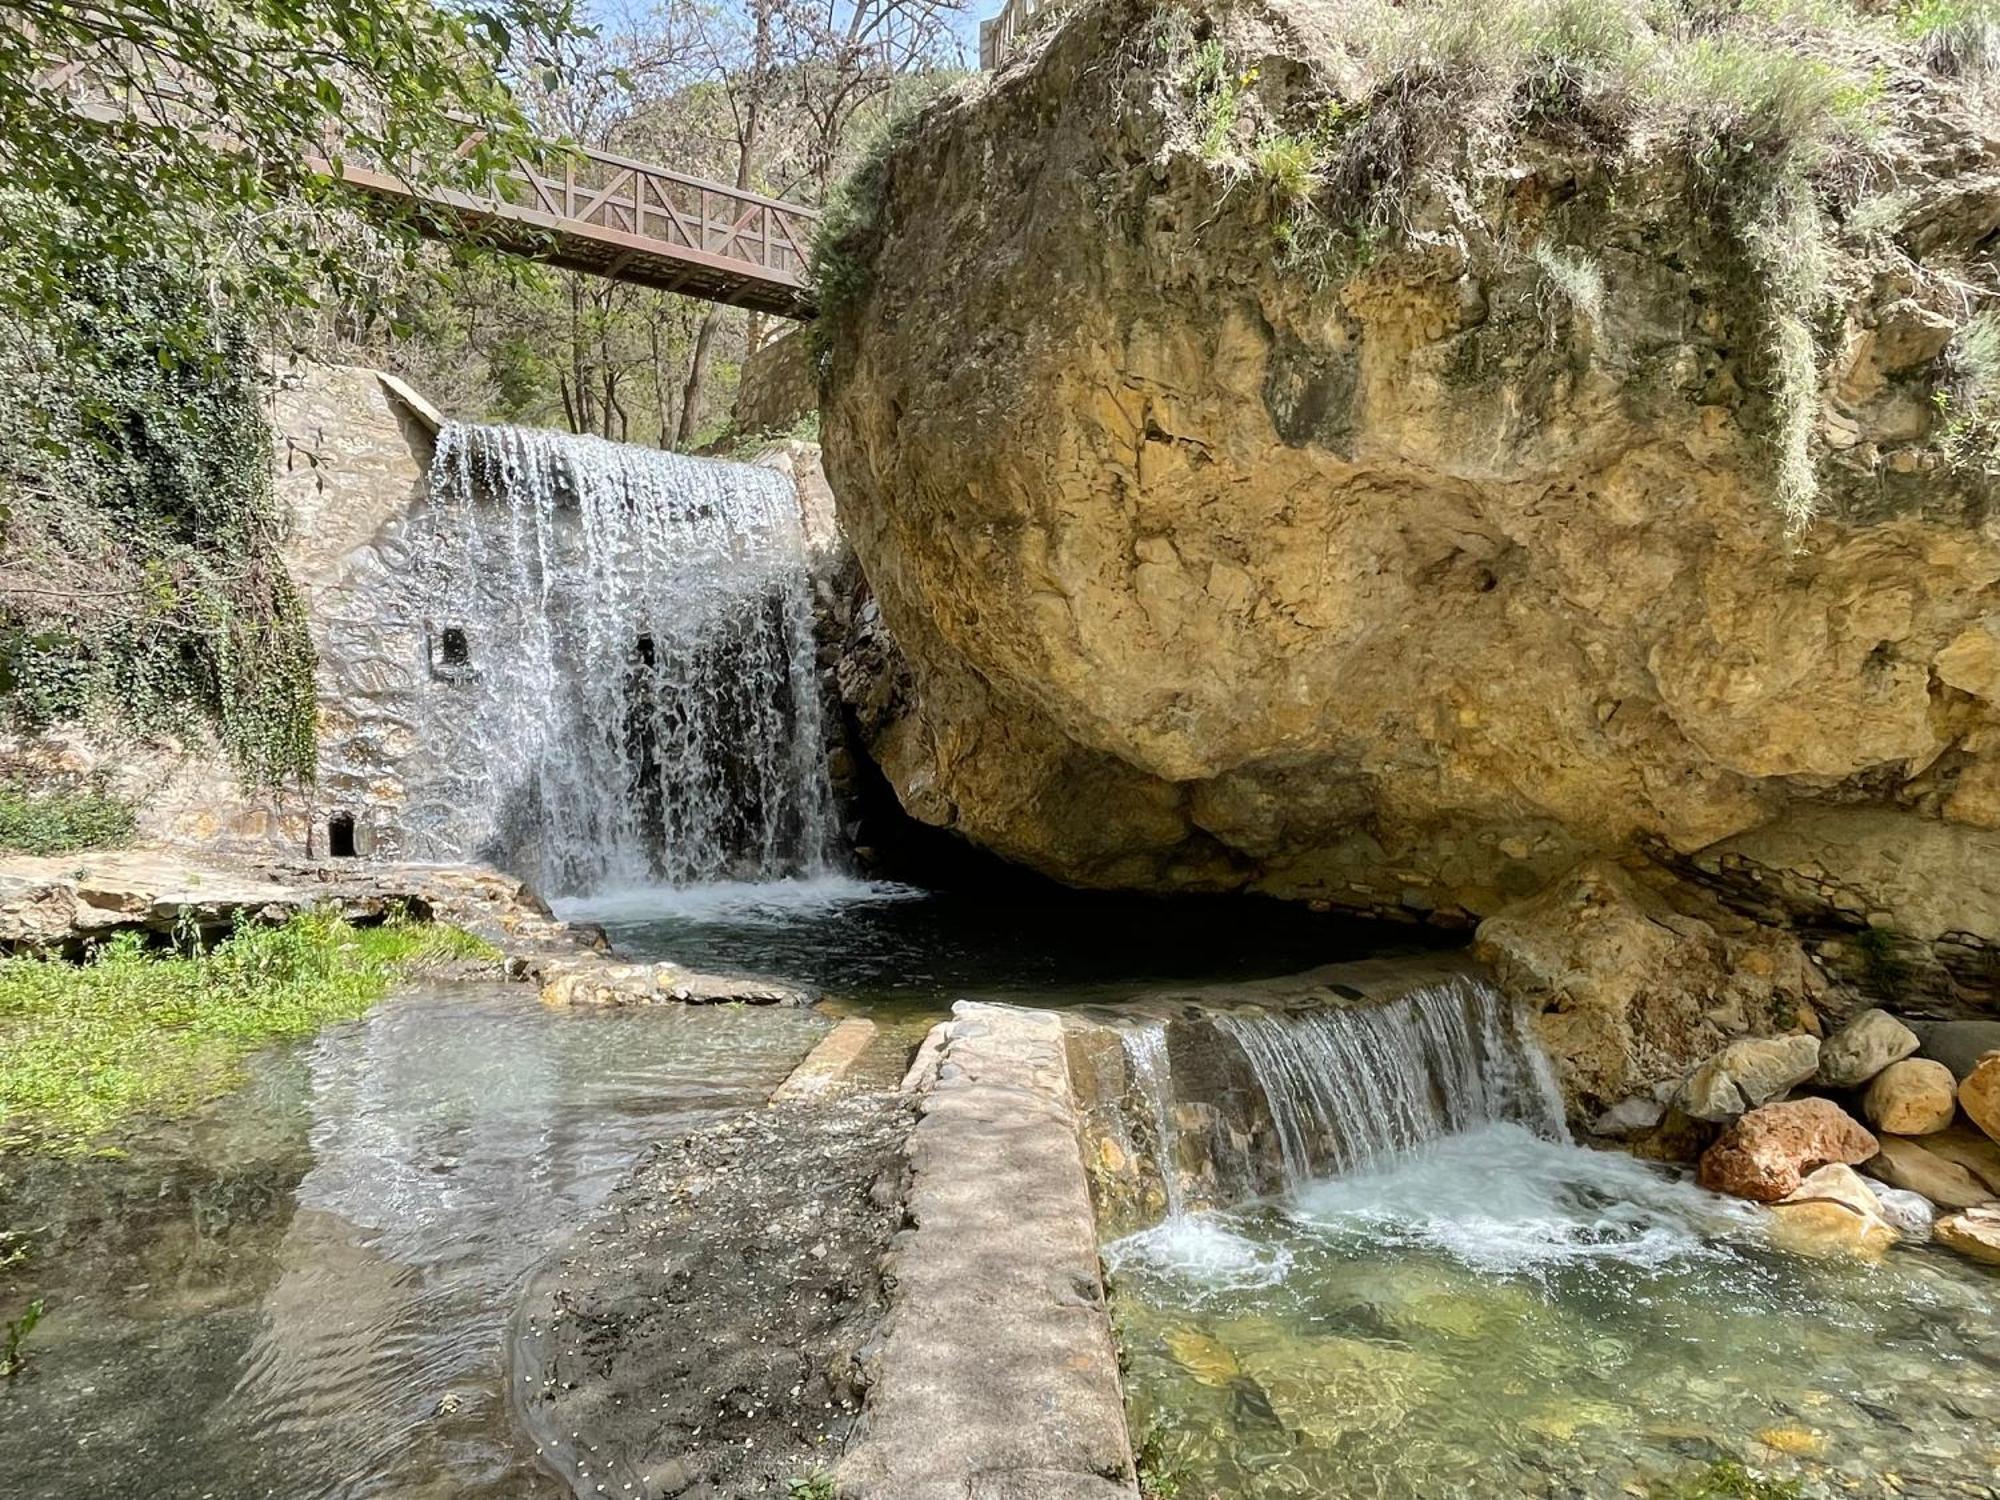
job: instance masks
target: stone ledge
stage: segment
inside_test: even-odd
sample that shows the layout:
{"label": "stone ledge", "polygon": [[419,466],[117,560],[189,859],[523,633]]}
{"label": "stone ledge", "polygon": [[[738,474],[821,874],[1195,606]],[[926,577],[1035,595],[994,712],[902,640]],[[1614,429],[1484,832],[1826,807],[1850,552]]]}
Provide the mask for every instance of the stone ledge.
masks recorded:
{"label": "stone ledge", "polygon": [[863,1433],[836,1471],[842,1496],[861,1500],[1137,1500],[1137,1488],[1059,1019],[1051,1013],[961,1001],[936,1032],[936,1072],[919,1086],[921,1116],[907,1147],[914,1176],[908,1211],[915,1227],[898,1234],[889,1265],[896,1303],[873,1363]]}

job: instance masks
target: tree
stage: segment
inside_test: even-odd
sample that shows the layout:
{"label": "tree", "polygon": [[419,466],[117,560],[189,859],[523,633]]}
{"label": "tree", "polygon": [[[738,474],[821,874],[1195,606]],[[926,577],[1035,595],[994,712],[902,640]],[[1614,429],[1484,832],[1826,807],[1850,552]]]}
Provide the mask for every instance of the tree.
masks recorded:
{"label": "tree", "polygon": [[365,160],[413,181],[483,190],[511,151],[529,149],[531,129],[508,84],[524,65],[548,71],[580,34],[568,0],[486,0],[482,7],[416,0],[11,0],[0,22],[0,181],[41,211],[8,213],[7,275],[0,278],[0,314],[42,319],[64,307],[64,292],[85,268],[162,264],[197,267],[216,293],[246,312],[261,304],[298,305],[325,294],[364,295],[370,268],[350,228],[326,225],[339,189],[306,162],[309,151]]}

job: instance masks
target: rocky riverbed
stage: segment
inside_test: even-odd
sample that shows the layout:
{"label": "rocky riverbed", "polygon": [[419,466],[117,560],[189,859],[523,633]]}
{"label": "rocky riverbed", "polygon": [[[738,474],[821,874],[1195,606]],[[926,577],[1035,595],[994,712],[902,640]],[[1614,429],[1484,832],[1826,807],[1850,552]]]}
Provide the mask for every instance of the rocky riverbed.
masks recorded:
{"label": "rocky riverbed", "polygon": [[513,1392],[516,1410],[549,1465],[568,1477],[578,1496],[752,1500],[813,1482],[831,1467],[855,1427],[865,1389],[864,1351],[887,1309],[882,1257],[904,1217],[905,1147],[914,1105],[896,1093],[854,1092],[779,1102],[696,1132],[651,1154],[570,1249],[540,1275],[517,1322]]}

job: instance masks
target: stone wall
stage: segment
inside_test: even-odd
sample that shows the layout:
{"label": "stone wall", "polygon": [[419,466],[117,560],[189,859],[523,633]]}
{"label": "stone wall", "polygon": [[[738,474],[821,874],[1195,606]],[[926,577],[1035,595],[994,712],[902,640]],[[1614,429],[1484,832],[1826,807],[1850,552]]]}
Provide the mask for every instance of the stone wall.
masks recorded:
{"label": "stone wall", "polygon": [[805,417],[817,412],[819,396],[809,337],[803,328],[792,328],[765,341],[743,364],[732,412],[732,425],[737,432],[747,434],[789,432]]}

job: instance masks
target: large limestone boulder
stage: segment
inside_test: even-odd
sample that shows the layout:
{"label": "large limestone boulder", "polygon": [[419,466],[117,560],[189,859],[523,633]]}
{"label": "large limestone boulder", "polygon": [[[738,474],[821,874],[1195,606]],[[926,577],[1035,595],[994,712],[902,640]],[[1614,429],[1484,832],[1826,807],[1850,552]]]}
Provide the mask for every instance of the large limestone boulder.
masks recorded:
{"label": "large limestone boulder", "polygon": [[1959,1104],[1969,1119],[1990,1138],[2000,1142],[2000,1053],[1990,1053],[1981,1059],[1958,1085]]}
{"label": "large limestone boulder", "polygon": [[[1869,177],[1901,185],[1892,256],[1842,207],[1828,213],[1827,340],[1798,431],[1821,514],[1798,534],[1780,507],[1768,285],[1673,131],[1600,145],[1592,131],[1438,107],[1435,92],[1385,75],[1348,19],[1390,26],[1397,8],[1102,0],[1072,12],[1024,60],[935,103],[885,160],[855,227],[834,246],[840,287],[825,299],[824,443],[843,519],[914,687],[872,746],[904,805],[916,816],[1080,885],[1243,888],[1462,922],[1528,897],[1584,855],[1645,845],[1750,890],[1854,933],[1870,919],[1972,955],[2000,937],[2000,798],[1978,794],[2000,767],[2000,676],[1989,670],[2000,530],[1982,507],[1987,481],[1946,456],[1939,401],[1964,308],[1932,288],[1973,281],[2000,204],[1988,113],[1893,41],[1868,52],[1897,117]],[[1379,176],[1345,168],[1379,146],[1402,194],[1360,254],[1312,257],[1257,163],[1270,143],[1310,136],[1342,104],[1307,226],[1365,220]],[[1191,120],[1202,86],[1181,65],[1204,42],[1220,53],[1228,119]]]}
{"label": "large limestone boulder", "polygon": [[1806,1175],[1830,1163],[1861,1164],[1878,1153],[1877,1139],[1829,1100],[1813,1098],[1765,1105],[1736,1120],[1701,1157],[1698,1176],[1703,1187],[1761,1202],[1773,1202],[1795,1192]]}
{"label": "large limestone boulder", "polygon": [[[1825,991],[1823,978],[1792,937],[1733,915],[1711,898],[1644,865],[1597,860],[1585,862],[1538,895],[1491,916],[1479,927],[1475,948],[1508,992],[1528,1005],[1574,1111],[1582,1117],[1659,1085],[1678,1085],[1693,1066],[1744,1036],[1815,1026],[1814,1003]],[[1805,1036],[1783,1044],[1784,1066],[1785,1082],[1752,1085],[1760,1096],[1747,1102],[1725,1075],[1729,1106],[1703,1118],[1724,1119],[1765,1101],[1813,1072],[1804,1055],[1818,1044]]]}
{"label": "large limestone boulder", "polygon": [[1872,1009],[1862,1012],[1827,1039],[1819,1062],[1819,1081],[1833,1088],[1850,1088],[1864,1084],[1888,1066],[1916,1052],[1920,1044],[1916,1034],[1884,1010]]}
{"label": "large limestone boulder", "polygon": [[1906,1136],[1921,1136],[1942,1130],[1952,1123],[1957,1105],[1956,1082],[1946,1066],[1930,1060],[1911,1058],[1892,1063],[1872,1080],[1863,1099],[1863,1111],[1870,1124],[1880,1131]]}
{"label": "large limestone boulder", "polygon": [[1713,1123],[1730,1121],[1750,1110],[1779,1098],[1814,1075],[1819,1063],[1820,1039],[1804,1033],[1780,1037],[1746,1039],[1734,1042],[1696,1069],[1686,1080],[1677,1098],[1678,1106],[1691,1117]]}

